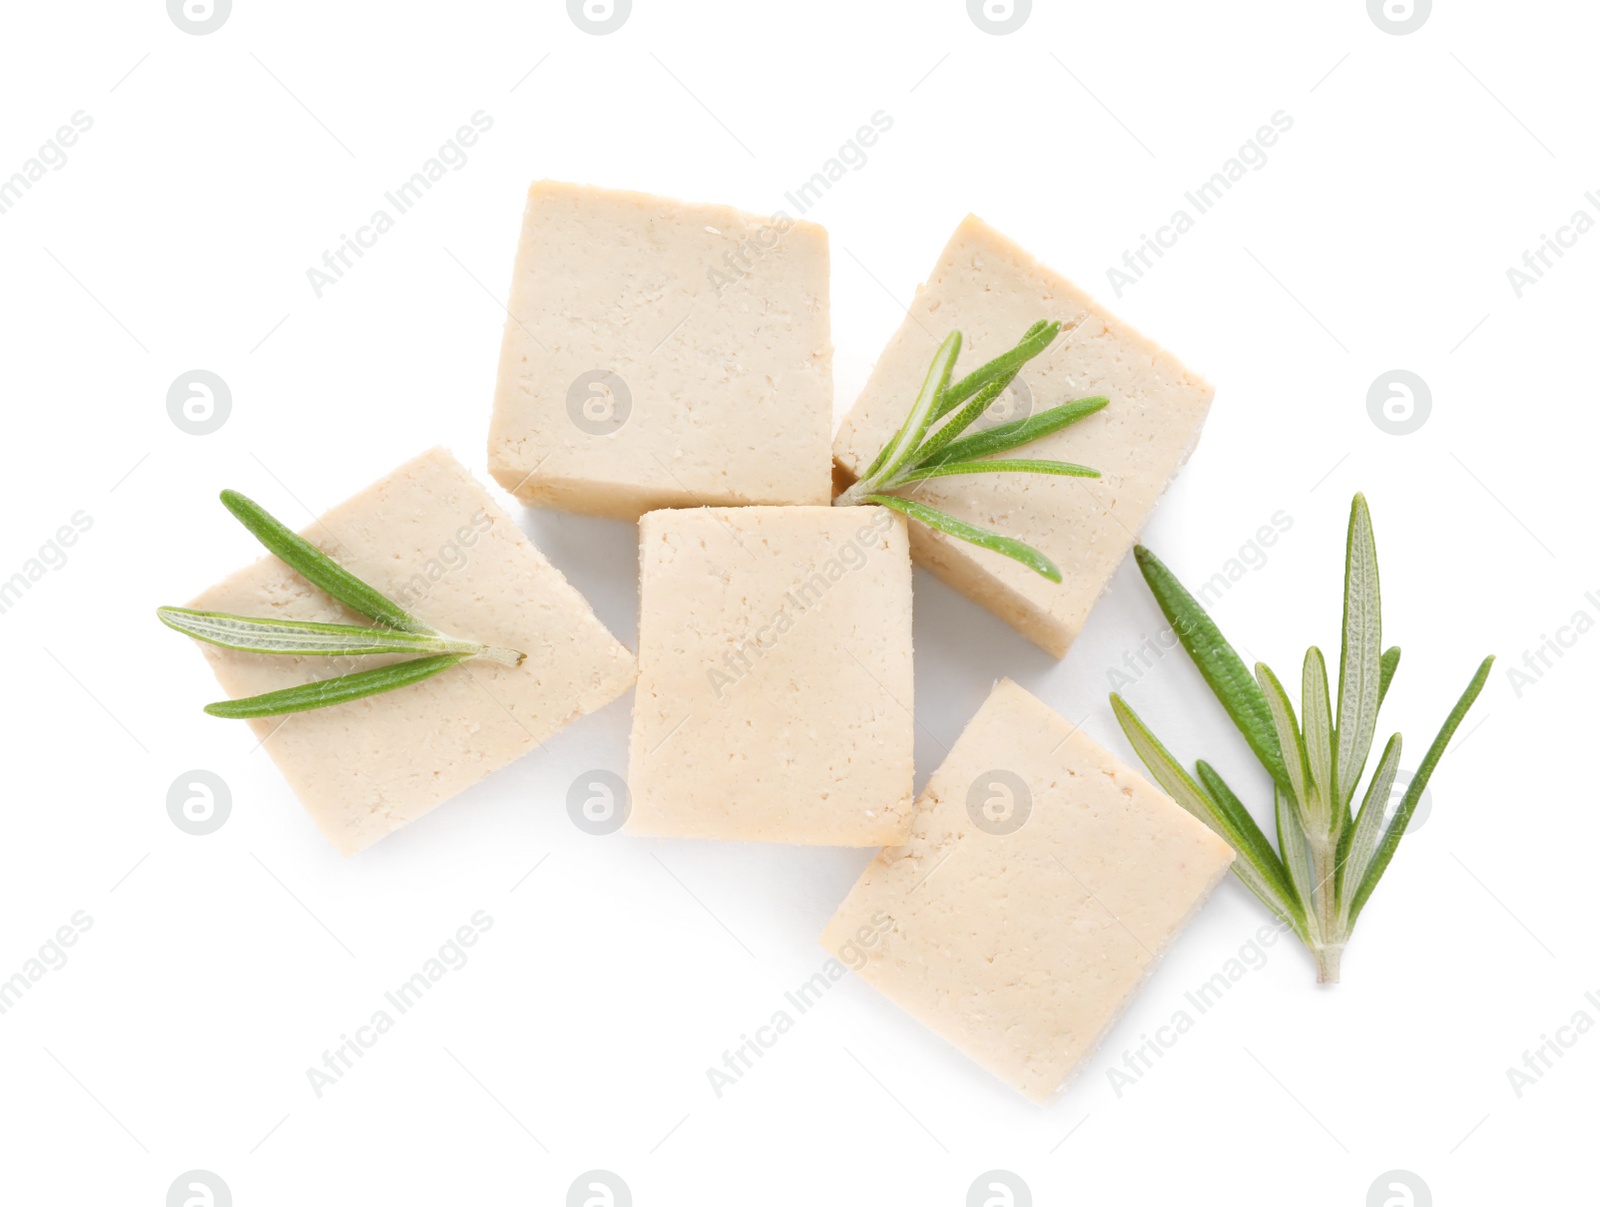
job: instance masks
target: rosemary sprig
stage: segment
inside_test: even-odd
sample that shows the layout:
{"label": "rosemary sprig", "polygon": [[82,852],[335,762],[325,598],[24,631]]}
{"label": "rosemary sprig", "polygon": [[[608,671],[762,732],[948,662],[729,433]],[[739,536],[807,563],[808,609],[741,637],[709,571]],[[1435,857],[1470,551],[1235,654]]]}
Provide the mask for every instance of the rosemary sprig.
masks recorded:
{"label": "rosemary sprig", "polygon": [[1351,808],[1372,747],[1378,712],[1400,661],[1400,648],[1382,649],[1378,557],[1367,503],[1360,493],[1353,499],[1347,539],[1343,618],[1337,701],[1330,703],[1327,672],[1321,652],[1313,645],[1303,661],[1299,717],[1281,683],[1266,664],[1257,662],[1253,677],[1201,605],[1147,548],[1136,548],[1136,559],[1148,586],[1190,657],[1273,781],[1277,849],[1209,763],[1198,761],[1196,783],[1119,695],[1110,696],[1114,711],[1131,744],[1159,783],[1176,801],[1237,848],[1234,872],[1270,909],[1283,918],[1313,954],[1320,982],[1338,982],[1341,956],[1364,906],[1389,865],[1437,763],[1488,677],[1493,657],[1486,658],[1447,717],[1386,826],[1383,818],[1399,765],[1402,742],[1398,733],[1389,738],[1355,815]]}
{"label": "rosemary sprig", "polygon": [[963,341],[960,331],[952,331],[936,353],[918,395],[898,432],[880,451],[863,476],[834,500],[836,506],[867,504],[885,505],[931,528],[1017,560],[1053,582],[1061,582],[1061,572],[1046,555],[1024,542],[971,524],[940,510],[892,492],[929,479],[978,473],[1013,472],[1098,478],[1096,470],[1067,462],[1037,459],[987,459],[1037,440],[1102,409],[1109,401],[1103,397],[1084,398],[973,435],[962,435],[1011,384],[1024,364],[1045,350],[1060,332],[1060,323],[1041,320],[1030,326],[1015,347],[952,384],[950,378]]}
{"label": "rosemary sprig", "polygon": [[235,650],[272,655],[340,657],[396,653],[422,654],[409,660],[250,697],[206,705],[206,713],[225,718],[258,718],[316,709],[386,692],[421,681],[466,661],[479,658],[510,666],[521,665],[524,653],[455,638],[439,632],[342,567],[245,496],[225,490],[220,497],[230,512],[280,560],[335,600],[379,622],[372,626],[260,618],[174,607],[158,607],[157,616],[166,625],[197,640]]}

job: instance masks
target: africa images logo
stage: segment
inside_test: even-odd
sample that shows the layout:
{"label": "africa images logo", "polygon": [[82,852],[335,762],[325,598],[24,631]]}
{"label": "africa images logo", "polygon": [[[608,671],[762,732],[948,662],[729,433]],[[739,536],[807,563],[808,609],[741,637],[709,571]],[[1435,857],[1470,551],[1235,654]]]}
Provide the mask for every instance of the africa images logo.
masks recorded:
{"label": "africa images logo", "polygon": [[1405,1170],[1391,1170],[1379,1176],[1369,1188],[1366,1201],[1367,1207],[1432,1207],[1433,1201],[1430,1189],[1420,1176],[1413,1172]]}
{"label": "africa images logo", "polygon": [[615,32],[626,22],[631,12],[631,0],[567,0],[567,11],[574,24],[582,31],[594,35],[605,35]]}
{"label": "africa images logo", "polygon": [[979,830],[995,836],[1005,836],[1019,831],[1030,816],[1032,804],[1031,792],[1025,780],[1014,772],[997,768],[981,774],[971,783],[967,796],[967,810],[970,819]]}
{"label": "africa images logo", "polygon": [[1033,1201],[1030,1188],[1022,1178],[1011,1170],[995,1169],[979,1175],[970,1186],[966,1198],[967,1207],[1032,1207]]}
{"label": "africa images logo", "polygon": [[226,22],[231,12],[231,0],[167,0],[167,11],[174,25],[183,32],[198,36],[214,32]]}
{"label": "africa images logo", "polygon": [[231,390],[220,376],[208,370],[192,369],[178,376],[169,387],[166,398],[166,407],[170,419],[179,430],[191,435],[206,435],[215,432],[225,424],[231,412],[232,402]]}
{"label": "africa images logo", "polygon": [[967,0],[968,15],[977,28],[990,35],[1003,35],[1013,33],[1025,24],[1031,13],[1031,0]]}
{"label": "africa images logo", "polygon": [[1431,14],[1431,0],[1369,0],[1367,5],[1370,18],[1379,30],[1392,35],[1403,35],[1412,33],[1421,28]]}
{"label": "africa images logo", "polygon": [[1408,370],[1392,369],[1378,376],[1370,386],[1367,397],[1367,408],[1370,419],[1379,430],[1392,435],[1411,435],[1426,423],[1432,408],[1431,390],[1420,376]]}
{"label": "africa images logo", "polygon": [[609,1170],[595,1169],[582,1174],[572,1182],[566,1197],[566,1207],[632,1207],[631,1191],[624,1180],[617,1174]]}
{"label": "africa images logo", "polygon": [[183,773],[172,782],[166,797],[166,808],[170,819],[178,829],[192,836],[204,836],[214,833],[224,825],[231,812],[232,799],[229,787],[221,777],[208,770],[198,769]]}
{"label": "africa images logo", "polygon": [[233,1199],[230,1188],[220,1176],[210,1171],[196,1168],[181,1175],[169,1187],[166,1198],[167,1207],[232,1207]]}
{"label": "africa images logo", "polygon": [[581,775],[570,785],[567,795],[567,811],[572,822],[583,832],[595,836],[604,836],[618,831],[626,823],[630,810],[630,796],[626,781],[614,771],[599,769]]}

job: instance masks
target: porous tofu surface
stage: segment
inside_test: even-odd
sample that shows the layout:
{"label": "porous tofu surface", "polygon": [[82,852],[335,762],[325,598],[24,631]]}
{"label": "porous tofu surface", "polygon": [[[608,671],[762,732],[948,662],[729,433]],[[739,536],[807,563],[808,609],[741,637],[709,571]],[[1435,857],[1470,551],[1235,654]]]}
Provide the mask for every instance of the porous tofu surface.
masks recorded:
{"label": "porous tofu surface", "polygon": [[1055,657],[1063,657],[1166,487],[1194,447],[1214,390],[1164,350],[1100,307],[1088,295],[979,219],[968,216],[951,238],[834,440],[836,463],[851,477],[859,476],[902,422],[940,342],[953,329],[964,333],[957,378],[1011,348],[1036,319],[1060,320],[1067,329],[1049,349],[1024,367],[1003,418],[1017,418],[1080,398],[1103,395],[1111,400],[1105,410],[1008,455],[1069,461],[1099,470],[1101,479],[1010,473],[951,476],[921,483],[915,498],[976,524],[1022,539],[1050,556],[1064,576],[1056,585],[1007,557],[917,525],[911,531],[913,557],[937,576],[992,611]]}
{"label": "porous tofu surface", "polygon": [[[522,651],[527,659],[516,669],[479,660],[462,664],[418,684],[319,710],[248,721],[323,835],[345,855],[359,851],[532,749],[569,722],[617,698],[635,681],[636,659],[599,623],[588,604],[449,453],[435,449],[409,462],[331,511],[301,533],[336,561],[434,627],[452,636]],[[237,572],[193,601],[190,607],[270,618],[370,624],[270,556]],[[398,656],[333,659],[257,655],[202,645],[223,689],[231,697],[255,695],[398,660]]]}
{"label": "porous tofu surface", "polygon": [[529,504],[633,520],[649,509],[705,505],[825,504],[831,499],[832,355],[829,328],[829,254],[825,229],[780,215],[764,218],[721,205],[691,204],[649,195],[544,181],[530,188],[512,280],[489,443],[489,469],[500,484]]}
{"label": "porous tofu surface", "polygon": [[1038,1102],[1053,1099],[1114,1023],[1166,948],[1230,868],[1232,848],[1160,791],[1015,683],[1003,679],[971,720],[919,798],[908,841],[879,853],[826,928],[821,941],[887,997],[1014,1088]]}
{"label": "porous tofu surface", "polygon": [[631,833],[826,845],[871,846],[903,840],[910,817],[913,785],[911,570],[905,521],[881,507],[753,507],[649,512],[640,523],[640,673],[630,745]]}

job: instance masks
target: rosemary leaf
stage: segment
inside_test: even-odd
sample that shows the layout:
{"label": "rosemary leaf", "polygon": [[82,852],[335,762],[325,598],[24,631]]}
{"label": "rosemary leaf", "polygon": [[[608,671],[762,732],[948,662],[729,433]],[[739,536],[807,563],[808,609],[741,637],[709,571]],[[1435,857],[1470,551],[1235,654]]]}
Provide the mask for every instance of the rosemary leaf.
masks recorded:
{"label": "rosemary leaf", "polygon": [[440,636],[356,625],[252,618],[225,613],[198,611],[184,608],[162,607],[156,613],[164,624],[195,639],[226,648],[265,654],[321,656],[353,656],[390,653],[438,653],[481,654],[485,647]]}
{"label": "rosemary leaf", "polygon": [[943,463],[913,470],[900,474],[894,485],[937,477],[996,472],[1016,472],[1098,478],[1098,471],[1084,466],[1053,460],[1013,459]]}
{"label": "rosemary leaf", "polygon": [[1402,748],[1402,737],[1397,733],[1389,739],[1369,785],[1355,822],[1346,835],[1339,852],[1341,917],[1347,922],[1354,889],[1361,883],[1377,842],[1398,769]]}
{"label": "rosemary leaf", "polygon": [[1317,915],[1314,905],[1316,891],[1307,837],[1297,809],[1289,794],[1282,789],[1274,787],[1275,814],[1278,842],[1289,881],[1307,919],[1308,927],[1317,933]]}
{"label": "rosemary leaf", "polygon": [[[1007,385],[1025,363],[1044,351],[1055,338],[1061,328],[1061,323],[1039,320],[1030,326],[1016,346],[1008,352],[983,365],[944,390],[934,417],[939,418],[981,391],[991,388],[1000,379],[1004,377]],[[995,390],[991,398],[998,396],[999,390]]]}
{"label": "rosemary leaf", "polygon": [[210,715],[233,719],[257,718],[313,710],[383,693],[422,681],[466,661],[469,656],[461,654],[437,654],[254,696],[208,704],[204,711]]}
{"label": "rosemary leaf", "polygon": [[221,501],[267,549],[308,581],[339,602],[391,628],[405,632],[434,633],[430,627],[384,595],[339,565],[311,543],[289,529],[252,500],[232,490],[223,490]]}
{"label": "rosemary leaf", "polygon": [[1014,421],[956,440],[922,464],[975,460],[1013,449],[1040,439],[1103,409],[1110,401],[1104,397],[1091,397],[1062,404],[1026,418]]}
{"label": "rosemary leaf", "polygon": [[897,435],[886,447],[867,475],[870,479],[876,474],[891,476],[902,467],[925,436],[934,416],[934,411],[945,388],[960,350],[962,339],[960,331],[952,331],[941,345],[931,363],[920,392]]}
{"label": "rosemary leaf", "polygon": [[1379,694],[1379,703],[1380,707],[1388,691],[1401,659],[1401,649],[1397,646],[1393,646],[1382,654]]}
{"label": "rosemary leaf", "polygon": [[1380,591],[1376,549],[1368,506],[1362,494],[1354,495],[1348,527],[1337,725],[1338,755],[1336,773],[1340,811],[1347,809],[1370,753],[1383,686]]}
{"label": "rosemary leaf", "polygon": [[1302,684],[1303,737],[1305,743],[1309,775],[1308,783],[1312,794],[1310,813],[1324,828],[1328,827],[1334,814],[1333,741],[1328,682],[1324,659],[1319,649],[1313,646],[1308,649],[1304,662]]}
{"label": "rosemary leaf", "polygon": [[1269,707],[1260,687],[1204,608],[1149,549],[1136,545],[1135,558],[1145,580],[1167,620],[1205,680],[1263,766],[1278,785],[1289,786],[1283,755]]}
{"label": "rosemary leaf", "polygon": [[1466,689],[1449,714],[1409,784],[1392,820],[1378,845],[1351,901],[1348,925],[1352,927],[1390,862],[1433,771],[1460,723],[1483,688],[1495,658],[1491,656],[1483,661]]}
{"label": "rosemary leaf", "polygon": [[1224,825],[1224,837],[1252,862],[1261,873],[1278,889],[1285,900],[1294,901],[1296,891],[1281,859],[1253,817],[1215,769],[1206,760],[1198,760],[1196,766],[1199,779]]}
{"label": "rosemary leaf", "polygon": [[1304,815],[1310,799],[1310,775],[1303,738],[1290,700],[1280,681],[1265,663],[1257,662],[1256,674],[1270,710],[1280,746],[1285,756],[1289,784],[1294,801],[1301,807],[1303,820],[1310,820]]}
{"label": "rosemary leaf", "polygon": [[1241,857],[1234,860],[1232,870],[1273,911],[1290,922],[1299,934],[1304,932],[1305,916],[1298,903],[1288,896],[1282,876],[1275,876],[1271,869],[1257,866],[1250,854],[1235,844],[1229,836],[1226,818],[1217,805],[1189,776],[1142,721],[1118,694],[1112,693],[1111,700],[1114,712],[1127,738],[1160,786],[1182,807],[1232,845]]}
{"label": "rosemary leaf", "polygon": [[863,502],[886,506],[939,531],[1014,559],[1053,582],[1061,583],[1061,573],[1052,561],[1041,552],[1026,543],[965,522],[947,513],[920,503],[894,495],[875,494],[867,496]]}
{"label": "rosemary leaf", "polygon": [[1015,380],[1016,372],[1012,371],[996,378],[981,389],[937,427],[917,449],[906,464],[906,469],[923,464],[961,435]]}

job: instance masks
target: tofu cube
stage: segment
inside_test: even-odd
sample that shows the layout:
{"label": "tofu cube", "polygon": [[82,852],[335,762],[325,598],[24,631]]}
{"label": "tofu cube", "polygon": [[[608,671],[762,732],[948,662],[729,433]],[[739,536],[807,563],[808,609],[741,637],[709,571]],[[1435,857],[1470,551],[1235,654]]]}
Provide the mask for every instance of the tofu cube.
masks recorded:
{"label": "tofu cube", "polygon": [[941,579],[999,616],[1054,657],[1064,656],[1164,490],[1193,450],[1214,390],[1168,353],[1098,306],[1088,295],[975,217],[968,216],[954,234],[835,438],[834,453],[839,467],[853,482],[896,431],[918,392],[938,343],[953,329],[964,333],[956,377],[1010,349],[1036,319],[1061,320],[1066,331],[1050,348],[1023,368],[1019,381],[971,431],[1088,396],[1107,396],[1108,408],[1008,456],[1064,460],[1093,467],[1103,476],[1093,479],[1014,473],[950,476],[920,483],[916,498],[968,521],[1022,539],[1053,558],[1064,580],[1056,585],[1008,558],[915,524],[911,531],[913,558]]}
{"label": "tofu cube", "polygon": [[[452,636],[523,651],[527,659],[516,669],[475,659],[412,686],[322,709],[248,721],[323,835],[346,856],[361,850],[531,750],[571,721],[617,698],[635,681],[636,660],[598,621],[589,606],[450,453],[435,449],[409,462],[322,517],[301,534],[355,574],[436,628]],[[190,607],[268,618],[370,624],[269,555],[205,592]],[[251,654],[202,645],[223,690],[236,699],[400,660],[395,656],[330,659]]]}
{"label": "tofu cube", "polygon": [[725,207],[545,181],[530,188],[513,275],[489,441],[489,470],[504,488],[531,505],[633,520],[651,509],[707,505],[827,504],[832,498],[829,445],[833,414],[827,233],[822,227],[779,215],[766,219]]}
{"label": "tofu cube", "polygon": [[906,844],[879,852],[826,928],[821,943],[891,1000],[1018,1091],[1041,1103],[1054,1097],[1112,1027],[1157,960],[1229,869],[1233,849],[1165,795],[1015,683],[1003,679],[975,715],[923,791]]}
{"label": "tofu cube", "polygon": [[913,770],[911,568],[905,522],[888,508],[851,506],[664,510],[646,514],[640,524],[640,673],[630,745],[631,833],[852,847],[902,841],[912,809]]}

